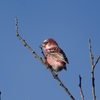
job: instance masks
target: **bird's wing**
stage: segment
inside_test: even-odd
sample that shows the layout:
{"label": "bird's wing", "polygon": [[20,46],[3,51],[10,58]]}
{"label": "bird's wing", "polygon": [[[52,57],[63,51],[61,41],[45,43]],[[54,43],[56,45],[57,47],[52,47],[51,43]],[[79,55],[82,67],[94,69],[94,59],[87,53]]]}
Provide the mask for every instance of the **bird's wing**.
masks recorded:
{"label": "bird's wing", "polygon": [[62,54],[66,62],[69,64],[68,57],[67,59],[66,55],[60,47],[60,54],[62,51]]}
{"label": "bird's wing", "polygon": [[60,60],[64,62],[69,64],[68,60],[65,54],[61,48],[57,49],[53,50],[54,49],[50,50],[50,53],[49,51],[48,56],[49,56],[53,57],[51,58],[57,61],[58,60],[59,61]]}

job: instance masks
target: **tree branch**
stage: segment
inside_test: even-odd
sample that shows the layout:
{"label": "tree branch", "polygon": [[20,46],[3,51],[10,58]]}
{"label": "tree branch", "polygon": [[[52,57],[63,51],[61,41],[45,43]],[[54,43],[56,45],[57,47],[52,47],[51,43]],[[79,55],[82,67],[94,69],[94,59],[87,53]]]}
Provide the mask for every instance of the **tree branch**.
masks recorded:
{"label": "tree branch", "polygon": [[80,91],[81,99],[84,100],[84,95],[82,89],[82,81],[81,83],[82,78],[79,74],[79,85]]}
{"label": "tree branch", "polygon": [[93,100],[96,100],[95,89],[95,80],[94,73],[94,69],[98,62],[100,58],[100,54],[95,63],[94,62],[94,57],[92,53],[92,51],[91,40],[90,39],[88,40],[89,46],[89,50],[91,63],[92,69],[91,73],[92,79],[92,90]]}
{"label": "tree branch", "polygon": [[89,44],[89,48],[90,58],[92,66],[93,68],[94,62],[94,57],[92,53],[92,51],[91,40],[89,38],[88,42]]}
{"label": "tree branch", "polygon": [[[37,58],[41,63],[47,67],[53,76],[58,82],[60,85],[70,97],[72,99],[70,100],[75,100],[75,99],[69,91],[64,85],[59,78],[58,75],[55,74],[53,70],[52,70],[50,65],[45,63],[44,62],[41,57],[39,57],[36,53],[26,42],[19,34],[18,31],[18,21],[17,17],[15,17],[16,29],[16,36],[17,36],[19,40],[21,40],[25,47],[29,49],[31,51],[35,58]],[[43,55],[45,59],[45,57],[43,53],[42,48],[40,47]]]}
{"label": "tree branch", "polygon": [[95,67],[98,62],[100,58],[100,55],[99,55],[96,61],[93,66],[94,69]]}

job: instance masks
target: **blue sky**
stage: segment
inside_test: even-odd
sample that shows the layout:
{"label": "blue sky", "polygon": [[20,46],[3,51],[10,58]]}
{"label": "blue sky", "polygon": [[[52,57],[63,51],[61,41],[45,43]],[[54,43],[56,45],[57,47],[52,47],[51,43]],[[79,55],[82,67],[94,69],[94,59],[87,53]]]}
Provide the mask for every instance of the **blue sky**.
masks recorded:
{"label": "blue sky", "polygon": [[[91,83],[91,66],[88,49],[88,38],[92,39],[92,50],[96,61],[96,59],[100,53],[100,0],[93,1],[95,0],[8,0],[1,0],[0,3],[0,60],[0,90],[2,93],[2,100],[41,100],[39,99],[48,100],[70,100],[69,96],[65,92],[59,85],[57,81],[53,78],[50,72],[36,59],[34,57],[30,51],[26,48],[23,45],[18,39],[15,34],[15,22],[14,17],[18,17],[19,23],[19,33],[26,41],[36,52],[39,56],[43,56],[42,55],[38,46],[43,42],[45,38],[51,37],[55,39],[66,54],[69,60],[70,65],[67,65],[67,72],[63,70],[63,71],[58,74],[60,78],[65,85],[77,100],[81,100],[80,95],[78,84],[79,84],[79,73],[82,77],[82,82],[83,92],[86,100],[92,100]],[[100,100],[100,76],[99,72],[100,70],[100,60],[95,69],[95,76],[96,92],[97,100]]]}

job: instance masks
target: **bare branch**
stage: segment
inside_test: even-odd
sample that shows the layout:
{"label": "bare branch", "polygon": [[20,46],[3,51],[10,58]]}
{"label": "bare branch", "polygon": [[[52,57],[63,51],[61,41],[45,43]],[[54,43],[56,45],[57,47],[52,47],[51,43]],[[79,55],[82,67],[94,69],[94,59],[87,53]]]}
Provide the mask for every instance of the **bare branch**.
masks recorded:
{"label": "bare branch", "polygon": [[93,66],[94,69],[95,67],[98,62],[100,58],[100,55],[99,55],[96,61]]}
{"label": "bare branch", "polygon": [[91,40],[89,38],[88,42],[89,44],[89,48],[90,58],[92,66],[93,68],[94,62],[94,57],[92,53],[92,51]]}
{"label": "bare branch", "polygon": [[46,61],[46,57],[43,51],[43,49],[41,45],[39,47],[44,58]]}
{"label": "bare branch", "polygon": [[[30,50],[34,56],[36,58],[44,65],[47,67],[53,76],[58,82],[60,85],[70,97],[72,99],[70,100],[75,100],[75,99],[69,91],[64,85],[59,78],[58,75],[55,74],[53,70],[52,70],[50,65],[45,63],[44,62],[41,57],[39,57],[36,53],[26,42],[18,33],[18,20],[16,16],[15,20],[16,24],[16,35],[19,39],[20,40],[23,42],[24,46]],[[45,56],[43,52],[41,47],[40,46],[41,52],[43,55],[45,59]]]}
{"label": "bare branch", "polygon": [[80,91],[81,99],[84,100],[84,95],[82,89],[82,81],[81,83],[82,78],[79,74],[79,85]]}
{"label": "bare branch", "polygon": [[94,71],[94,55],[93,57],[92,51],[91,40],[89,38],[88,42],[89,44],[89,49],[90,57],[92,68],[91,74],[92,78],[92,90],[93,100],[96,100],[95,89],[95,84]]}
{"label": "bare branch", "polygon": [[94,57],[92,53],[92,51],[91,40],[89,39],[88,41],[89,45],[89,49],[90,57],[92,68],[91,74],[92,78],[92,90],[93,100],[96,100],[95,89],[95,80],[94,73],[94,69],[98,62],[100,58],[100,54],[95,63],[94,62]]}

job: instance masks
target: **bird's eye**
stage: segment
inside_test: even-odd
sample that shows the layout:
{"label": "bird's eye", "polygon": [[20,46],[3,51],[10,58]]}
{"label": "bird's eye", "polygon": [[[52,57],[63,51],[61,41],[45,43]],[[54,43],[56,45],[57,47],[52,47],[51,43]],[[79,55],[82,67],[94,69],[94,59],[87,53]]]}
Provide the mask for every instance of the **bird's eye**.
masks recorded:
{"label": "bird's eye", "polygon": [[46,45],[48,42],[45,42]]}

